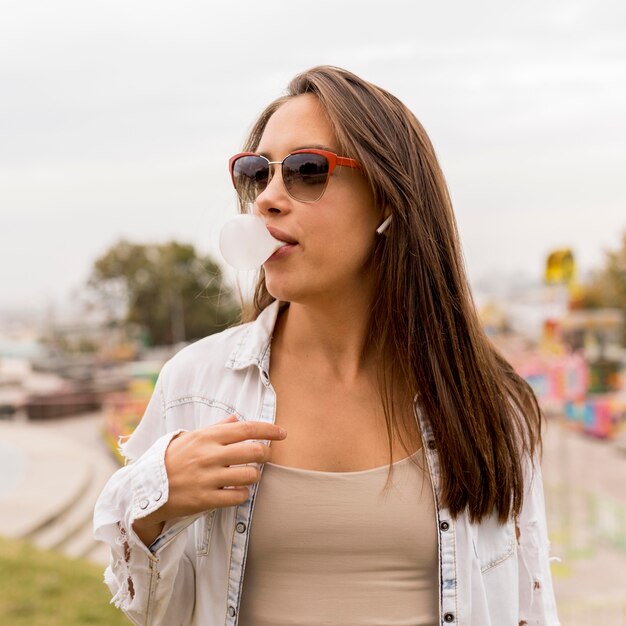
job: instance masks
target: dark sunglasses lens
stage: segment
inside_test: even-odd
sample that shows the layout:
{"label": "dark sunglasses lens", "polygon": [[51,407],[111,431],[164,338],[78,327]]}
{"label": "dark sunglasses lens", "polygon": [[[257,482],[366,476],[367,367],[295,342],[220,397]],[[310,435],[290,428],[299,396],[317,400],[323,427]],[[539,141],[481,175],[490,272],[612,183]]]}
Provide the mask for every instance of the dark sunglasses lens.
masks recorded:
{"label": "dark sunglasses lens", "polygon": [[295,153],[285,158],[282,168],[282,176],[286,188],[293,198],[304,201],[314,201],[320,198],[324,191],[329,176],[329,162],[325,156],[313,153]]}
{"label": "dark sunglasses lens", "polygon": [[233,165],[233,178],[236,191],[241,200],[245,202],[254,202],[259,194],[267,187],[269,176],[269,166],[268,161],[259,156],[243,156],[236,160]]}

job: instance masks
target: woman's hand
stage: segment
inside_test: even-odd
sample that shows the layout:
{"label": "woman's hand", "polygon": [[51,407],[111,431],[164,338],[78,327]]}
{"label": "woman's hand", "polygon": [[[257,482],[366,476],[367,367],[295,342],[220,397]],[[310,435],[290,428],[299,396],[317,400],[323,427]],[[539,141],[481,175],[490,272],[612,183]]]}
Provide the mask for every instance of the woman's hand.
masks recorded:
{"label": "woman's hand", "polygon": [[145,545],[150,545],[161,533],[164,524],[168,519],[190,515],[210,509],[242,504],[249,497],[249,486],[260,480],[260,470],[252,466],[246,466],[247,463],[264,463],[270,458],[270,446],[254,440],[283,440],[287,433],[275,424],[255,421],[245,422],[239,421],[233,414],[221,421],[206,428],[182,433],[173,439],[166,450],[165,463],[169,486],[169,500],[160,508],[144,518],[135,520],[132,527]]}

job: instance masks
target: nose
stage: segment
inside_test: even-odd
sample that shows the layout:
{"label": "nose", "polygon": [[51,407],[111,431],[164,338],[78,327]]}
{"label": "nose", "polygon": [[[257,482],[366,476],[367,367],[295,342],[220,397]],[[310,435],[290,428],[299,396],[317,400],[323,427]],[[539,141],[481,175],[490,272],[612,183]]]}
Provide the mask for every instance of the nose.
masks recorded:
{"label": "nose", "polygon": [[282,169],[279,164],[272,164],[270,167],[270,179],[265,189],[258,195],[254,204],[254,213],[263,215],[270,213],[277,214],[287,212],[290,205],[290,198],[287,193],[282,178]]}

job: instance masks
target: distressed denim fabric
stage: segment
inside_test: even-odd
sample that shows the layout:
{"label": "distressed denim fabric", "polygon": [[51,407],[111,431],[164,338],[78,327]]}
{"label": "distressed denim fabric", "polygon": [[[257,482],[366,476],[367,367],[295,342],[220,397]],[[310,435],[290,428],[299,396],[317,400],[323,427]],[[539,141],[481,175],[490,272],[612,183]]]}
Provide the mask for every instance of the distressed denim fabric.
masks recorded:
{"label": "distressed denim fabric", "polygon": [[[160,537],[147,549],[133,531],[132,522],[158,509],[168,500],[168,483],[164,461],[166,447],[178,432],[206,427],[234,413],[238,419],[274,422],[276,397],[268,376],[271,338],[280,305],[275,301],[253,322],[212,335],[185,348],[164,365],[145,414],[132,436],[120,446],[128,463],[113,475],[98,498],[94,515],[94,536],[110,545],[111,559],[104,576],[116,606],[122,609],[134,624],[145,626],[236,626],[250,527],[258,485],[252,485],[249,499],[240,506],[214,509],[196,515],[167,521]],[[473,525],[464,513],[454,520],[440,502],[440,459],[428,419],[415,404],[415,414],[420,426],[436,503],[439,555],[439,621],[442,626],[559,626],[549,566],[549,548],[540,465],[528,459],[524,507],[520,517],[501,526],[494,517]]]}

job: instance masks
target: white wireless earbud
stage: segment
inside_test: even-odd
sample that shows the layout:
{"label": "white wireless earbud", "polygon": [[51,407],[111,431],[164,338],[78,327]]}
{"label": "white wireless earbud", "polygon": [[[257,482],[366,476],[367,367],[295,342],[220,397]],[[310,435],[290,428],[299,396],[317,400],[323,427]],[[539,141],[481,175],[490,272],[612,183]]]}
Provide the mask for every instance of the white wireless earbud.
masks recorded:
{"label": "white wireless earbud", "polygon": [[386,218],[382,224],[376,229],[377,234],[382,234],[384,231],[388,226],[392,219],[392,215],[390,215],[390,216]]}

